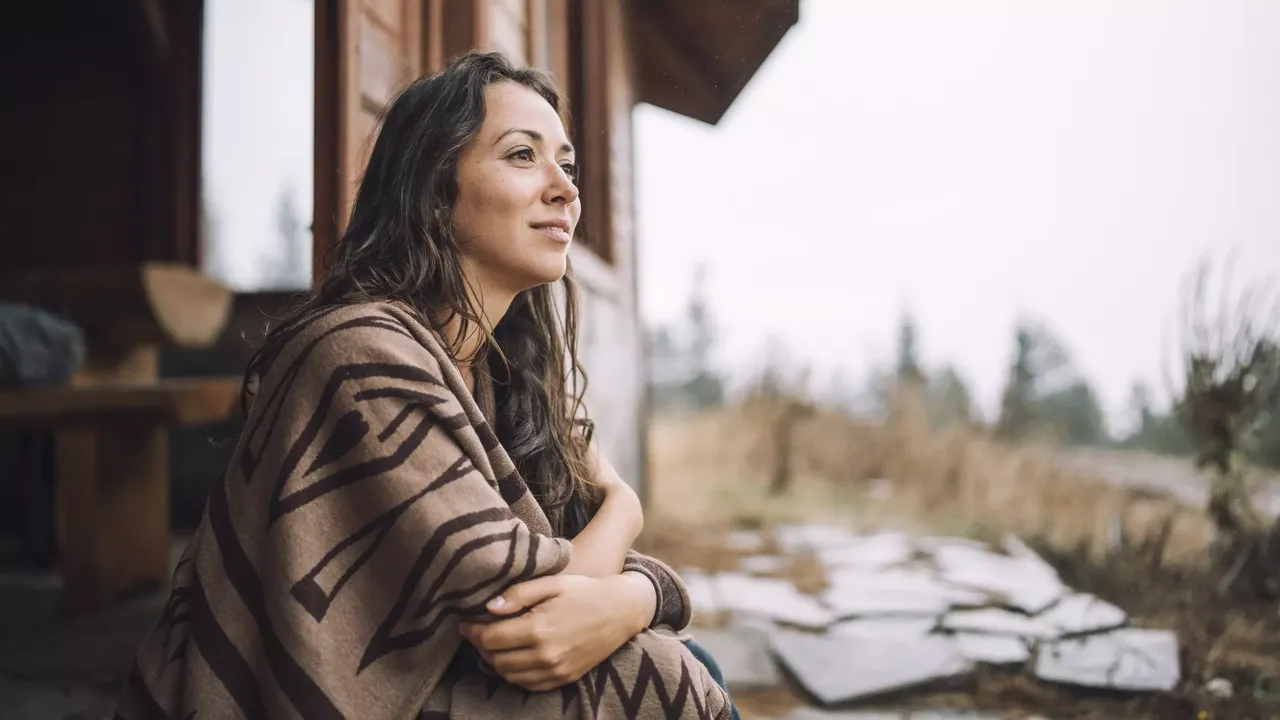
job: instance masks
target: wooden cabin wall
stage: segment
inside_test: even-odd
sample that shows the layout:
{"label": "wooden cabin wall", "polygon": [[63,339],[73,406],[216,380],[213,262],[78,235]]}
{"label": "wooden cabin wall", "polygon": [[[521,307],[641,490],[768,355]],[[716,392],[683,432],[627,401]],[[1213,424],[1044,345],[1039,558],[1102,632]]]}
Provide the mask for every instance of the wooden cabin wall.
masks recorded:
{"label": "wooden cabin wall", "polygon": [[[0,63],[5,68],[0,97],[0,172],[5,192],[0,194],[0,274],[69,266],[131,265],[151,260],[197,263],[199,256],[196,214],[199,172],[200,21],[204,0],[161,0],[123,3],[94,0],[44,0],[38,3],[7,3],[0,11]],[[0,432],[0,532],[11,530],[19,521],[19,514],[51,511],[52,485],[43,496],[19,498],[17,472],[26,471],[52,482],[50,465],[19,463],[19,446],[49,437],[48,432]]]}
{"label": "wooden cabin wall", "polygon": [[6,272],[32,266],[128,264],[151,260],[198,261],[194,200],[197,184],[198,93],[192,93],[191,78],[199,79],[199,1],[155,2],[159,14],[149,26],[143,3],[97,3],[86,0],[52,0],[34,5],[15,3],[0,12],[0,53],[7,75],[0,87],[0,163],[7,192],[0,194],[0,252]]}
{"label": "wooden cabin wall", "polygon": [[74,19],[42,12],[35,23],[1,22],[0,45],[7,77],[0,89],[0,150],[6,191],[0,194],[0,255],[8,272],[28,265],[93,264],[138,259],[142,256],[138,195],[141,181],[140,133],[142,120],[140,89],[123,48],[106,37],[92,41]]}

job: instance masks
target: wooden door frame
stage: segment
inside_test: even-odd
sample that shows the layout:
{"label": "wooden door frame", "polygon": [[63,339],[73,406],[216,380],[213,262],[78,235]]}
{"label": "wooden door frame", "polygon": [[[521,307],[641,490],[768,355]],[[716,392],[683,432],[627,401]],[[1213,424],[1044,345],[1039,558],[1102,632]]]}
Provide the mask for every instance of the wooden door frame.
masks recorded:
{"label": "wooden door frame", "polygon": [[204,263],[204,239],[201,226],[203,199],[203,128],[204,68],[203,64],[205,0],[189,0],[170,4],[170,46],[177,69],[177,80],[174,92],[175,115],[173,170],[175,177],[173,190],[175,197],[171,229],[175,236],[176,260],[200,268]]}
{"label": "wooden door frame", "polygon": [[567,0],[567,77],[562,80],[570,105],[570,131],[579,151],[579,163],[583,181],[591,186],[583,196],[583,218],[579,225],[581,246],[589,250],[607,266],[615,265],[616,251],[613,227],[611,188],[613,183],[610,153],[612,136],[608,76],[606,71],[607,49],[605,38],[613,3],[600,0]]}
{"label": "wooden door frame", "polygon": [[338,171],[341,141],[340,129],[342,89],[348,81],[346,77],[346,63],[342,62],[341,43],[345,30],[344,13],[339,0],[315,0],[314,57],[313,208],[312,232],[313,246],[312,276],[314,285],[323,280],[325,253],[338,241],[340,224],[337,214],[341,205]]}
{"label": "wooden door frame", "polygon": [[203,267],[203,245],[200,227],[201,194],[203,189],[201,154],[202,129],[204,18],[205,0],[187,0],[162,6],[142,2],[128,9],[135,68],[138,78],[138,102],[140,107],[138,189],[136,196],[136,216],[139,222],[131,248],[132,260],[174,262],[198,268]]}
{"label": "wooden door frame", "polygon": [[[322,281],[325,267],[325,255],[339,239],[347,218],[338,216],[343,207],[340,162],[346,137],[347,109],[342,105],[350,84],[359,79],[351,77],[353,66],[342,53],[350,33],[350,4],[360,0],[315,0],[314,142],[313,255],[312,275],[314,284]],[[482,46],[486,40],[488,0],[414,0],[421,2],[420,54],[418,65],[425,74],[441,71],[449,58],[474,46]]]}

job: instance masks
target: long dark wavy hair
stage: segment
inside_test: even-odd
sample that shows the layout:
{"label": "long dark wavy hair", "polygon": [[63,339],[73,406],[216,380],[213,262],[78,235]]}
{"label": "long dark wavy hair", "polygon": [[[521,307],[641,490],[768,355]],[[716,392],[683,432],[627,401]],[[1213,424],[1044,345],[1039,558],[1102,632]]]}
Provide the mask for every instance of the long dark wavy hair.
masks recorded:
{"label": "long dark wavy hair", "polygon": [[573,536],[584,526],[599,495],[589,475],[586,455],[591,429],[582,407],[587,378],[577,356],[578,291],[570,270],[561,281],[565,299],[562,316],[551,284],[520,292],[492,332],[485,327],[472,300],[462,268],[460,241],[451,218],[459,193],[457,174],[460,153],[477,136],[485,118],[485,89],[494,82],[513,82],[536,91],[560,113],[561,99],[551,79],[535,69],[515,67],[500,53],[468,53],[457,58],[441,73],[421,78],[404,90],[385,110],[345,233],[326,254],[327,271],[322,281],[269,331],[247,367],[242,398],[247,412],[252,379],[264,377],[272,361],[296,329],[335,306],[373,301],[401,301],[412,308],[444,338],[446,325],[458,320],[461,338],[476,330],[486,333],[482,359],[473,367],[494,377],[496,433],[559,535]]}

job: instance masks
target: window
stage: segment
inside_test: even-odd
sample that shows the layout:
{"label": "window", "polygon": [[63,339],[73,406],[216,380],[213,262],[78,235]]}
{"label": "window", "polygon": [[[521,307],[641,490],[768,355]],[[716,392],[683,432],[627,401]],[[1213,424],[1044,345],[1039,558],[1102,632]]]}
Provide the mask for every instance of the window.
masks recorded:
{"label": "window", "polygon": [[200,232],[205,271],[240,292],[306,289],[311,283],[314,128],[314,46],[315,8],[313,0],[204,0],[203,74]]}

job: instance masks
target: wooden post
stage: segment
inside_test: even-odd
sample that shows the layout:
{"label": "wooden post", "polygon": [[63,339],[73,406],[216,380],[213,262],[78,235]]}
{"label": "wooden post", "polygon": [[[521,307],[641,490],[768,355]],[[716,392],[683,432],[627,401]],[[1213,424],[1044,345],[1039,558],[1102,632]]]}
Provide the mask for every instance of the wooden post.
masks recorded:
{"label": "wooden post", "polygon": [[84,611],[98,608],[130,590],[153,590],[164,586],[168,578],[169,524],[168,431],[149,419],[133,418],[86,428],[62,430],[57,435],[57,522],[67,610]]}

